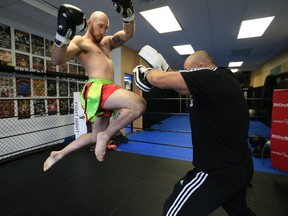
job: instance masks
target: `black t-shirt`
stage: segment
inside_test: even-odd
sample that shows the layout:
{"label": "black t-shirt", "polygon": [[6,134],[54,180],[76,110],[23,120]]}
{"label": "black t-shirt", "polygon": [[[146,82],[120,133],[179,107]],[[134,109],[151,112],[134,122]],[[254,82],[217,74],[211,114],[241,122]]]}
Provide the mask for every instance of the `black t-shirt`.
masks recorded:
{"label": "black t-shirt", "polygon": [[248,106],[241,88],[233,73],[227,69],[213,68],[215,69],[202,69],[181,73],[192,96],[190,103],[190,121],[192,133],[193,153],[193,165],[199,169],[207,172],[220,169],[227,168],[244,163],[248,149],[247,138],[248,140],[249,118]]}

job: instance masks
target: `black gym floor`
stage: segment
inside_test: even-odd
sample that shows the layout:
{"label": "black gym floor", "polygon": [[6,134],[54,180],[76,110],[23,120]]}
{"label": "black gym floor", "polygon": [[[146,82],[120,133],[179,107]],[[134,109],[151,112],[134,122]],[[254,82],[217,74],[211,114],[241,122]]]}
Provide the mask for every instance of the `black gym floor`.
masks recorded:
{"label": "black gym floor", "polygon": [[[171,191],[176,181],[184,175],[191,167],[191,163],[179,160],[161,158],[115,151],[109,151],[104,162],[97,162],[93,153],[88,148],[84,148],[71,154],[56,164],[46,174],[42,170],[42,166],[50,151],[41,152],[0,165],[0,189],[1,193],[0,200],[1,206],[0,215],[5,216],[87,216],[161,216],[163,203]],[[288,216],[288,176],[256,172],[251,185],[248,189],[248,205],[260,216]],[[223,216],[228,215],[220,208],[210,215],[217,216]]]}

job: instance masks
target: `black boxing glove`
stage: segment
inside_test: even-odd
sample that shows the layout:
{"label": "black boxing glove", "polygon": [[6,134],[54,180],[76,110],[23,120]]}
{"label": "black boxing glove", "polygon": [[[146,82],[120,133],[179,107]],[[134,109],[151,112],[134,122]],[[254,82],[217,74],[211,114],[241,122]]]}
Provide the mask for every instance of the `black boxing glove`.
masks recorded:
{"label": "black boxing glove", "polygon": [[134,81],[137,87],[142,90],[146,92],[149,92],[153,87],[154,86],[150,84],[146,77],[150,70],[154,68],[146,68],[146,67],[142,65],[138,65],[133,69],[134,77]]}
{"label": "black boxing glove", "polygon": [[78,33],[82,31],[86,28],[86,21],[85,16],[81,9],[72,5],[68,4],[65,4],[61,5],[58,11],[57,28],[57,32],[55,38],[55,42],[56,46],[60,47],[65,46],[69,44],[70,40],[72,40],[76,33]]}
{"label": "black boxing glove", "polygon": [[131,0],[112,0],[114,8],[115,8],[116,12],[120,13],[123,19],[123,22],[128,23],[135,20],[135,17],[133,4]]}

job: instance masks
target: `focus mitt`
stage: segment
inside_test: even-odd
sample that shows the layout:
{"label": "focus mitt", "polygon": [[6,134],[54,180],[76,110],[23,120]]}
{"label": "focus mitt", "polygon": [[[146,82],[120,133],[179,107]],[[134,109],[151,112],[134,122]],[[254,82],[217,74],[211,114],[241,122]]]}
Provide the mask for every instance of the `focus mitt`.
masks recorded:
{"label": "focus mitt", "polygon": [[166,71],[169,69],[169,65],[168,64],[162,55],[155,50],[155,49],[148,45],[145,45],[140,51],[138,54],[141,58],[145,60],[150,66],[156,69],[157,69],[161,70]]}
{"label": "focus mitt", "polygon": [[147,75],[152,68],[146,68],[146,67],[142,65],[138,65],[133,69],[134,77],[134,81],[137,87],[143,91],[148,92],[154,87],[148,82],[148,80],[146,78]]}

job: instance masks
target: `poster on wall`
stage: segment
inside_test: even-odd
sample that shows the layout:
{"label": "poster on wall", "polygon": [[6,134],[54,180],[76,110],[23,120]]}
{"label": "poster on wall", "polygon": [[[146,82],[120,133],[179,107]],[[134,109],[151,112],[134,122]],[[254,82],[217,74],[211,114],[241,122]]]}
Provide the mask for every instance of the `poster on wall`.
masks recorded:
{"label": "poster on wall", "polygon": [[[73,114],[74,112],[74,101],[72,97],[70,100],[69,98],[69,110],[70,114]],[[72,95],[73,97],[73,94]]]}
{"label": "poster on wall", "polygon": [[56,115],[57,113],[57,99],[47,99],[48,113],[48,115]]}
{"label": "poster on wall", "polygon": [[32,54],[42,56],[44,56],[44,38],[33,34],[31,34],[32,50]]}
{"label": "poster on wall", "polygon": [[18,100],[18,119],[25,119],[30,118],[30,100],[28,99],[24,99],[22,100]]}
{"label": "poster on wall", "polygon": [[29,33],[15,29],[15,49],[19,51],[30,53],[30,40]]}
{"label": "poster on wall", "polygon": [[10,27],[6,25],[2,24],[0,24],[0,47],[8,49],[11,49],[11,34]]}
{"label": "poster on wall", "polygon": [[41,79],[33,79],[32,82],[33,96],[45,96],[46,91],[45,90],[45,80]]}
{"label": "poster on wall", "polygon": [[13,66],[12,59],[12,55],[11,51],[4,50],[0,49],[0,65],[9,66]]}
{"label": "poster on wall", "polygon": [[53,44],[53,41],[52,41],[45,39],[45,53],[46,57],[51,57],[51,48]]}
{"label": "poster on wall", "polygon": [[84,67],[80,65],[78,65],[78,74],[82,76],[85,76],[86,75]]}
{"label": "poster on wall", "polygon": [[42,58],[37,57],[33,57],[32,60],[32,68],[36,70],[43,71],[44,71],[44,59]]}
{"label": "poster on wall", "polygon": [[85,83],[80,83],[78,84],[79,88],[80,92],[81,92],[85,85]]}
{"label": "poster on wall", "polygon": [[14,100],[0,100],[0,118],[5,118],[14,117],[15,113],[14,115]]}
{"label": "poster on wall", "polygon": [[77,71],[77,65],[71,64],[69,64],[69,72],[70,74],[74,74],[77,75],[78,74]]}
{"label": "poster on wall", "polygon": [[56,80],[47,80],[47,96],[57,96],[56,87]]}
{"label": "poster on wall", "polygon": [[16,80],[16,89],[17,97],[30,97],[31,95],[31,89],[30,78],[22,77],[17,77]]}
{"label": "poster on wall", "polygon": [[50,60],[46,60],[46,71],[49,72],[56,72],[56,65],[51,63],[53,62]]}
{"label": "poster on wall", "polygon": [[60,115],[67,115],[69,111],[68,99],[59,99],[59,107]]}
{"label": "poster on wall", "polygon": [[61,64],[63,65],[59,65],[59,72],[64,73],[68,73],[68,65],[66,64]]}
{"label": "poster on wall", "polygon": [[69,82],[69,85],[70,97],[73,97],[73,92],[77,92],[78,91],[77,88],[77,83],[75,82]]}
{"label": "poster on wall", "polygon": [[45,115],[46,113],[45,100],[43,99],[38,99],[34,100],[34,115],[37,117]]}
{"label": "poster on wall", "polygon": [[15,54],[16,62],[16,67],[21,67],[19,68],[28,69],[29,71],[30,67],[29,55],[22,54],[18,53]]}
{"label": "poster on wall", "polygon": [[10,98],[14,97],[14,93],[13,78],[11,77],[0,77],[0,88],[1,98]]}
{"label": "poster on wall", "polygon": [[66,96],[67,98],[68,94],[68,82],[66,81],[59,81],[59,96],[65,97]]}

